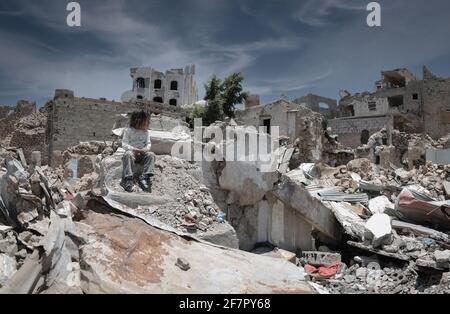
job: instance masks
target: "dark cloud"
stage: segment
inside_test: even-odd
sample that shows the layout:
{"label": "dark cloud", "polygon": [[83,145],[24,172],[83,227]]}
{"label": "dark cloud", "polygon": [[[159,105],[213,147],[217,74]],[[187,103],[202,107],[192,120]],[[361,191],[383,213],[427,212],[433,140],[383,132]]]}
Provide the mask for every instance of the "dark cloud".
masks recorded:
{"label": "dark cloud", "polygon": [[407,66],[419,74],[421,64],[428,64],[437,74],[449,76],[450,44],[448,40],[450,3],[446,0],[389,0],[379,1],[382,6],[382,28],[367,28],[365,7],[371,1],[351,0],[173,0],[161,1],[115,0],[79,1],[82,8],[82,28],[70,28],[65,25],[67,1],[55,0],[3,0],[0,4],[0,103],[14,103],[22,97],[42,102],[51,97],[55,88],[71,88],[80,96],[119,99],[122,92],[130,88],[129,68],[133,66],[152,66],[162,70],[192,63],[197,64],[199,92],[203,93],[202,84],[214,74],[226,75],[234,71],[243,71],[246,78],[246,89],[261,94],[263,101],[269,101],[283,94],[293,97],[312,92],[337,98],[339,89],[345,88],[354,91],[370,89],[382,69]]}

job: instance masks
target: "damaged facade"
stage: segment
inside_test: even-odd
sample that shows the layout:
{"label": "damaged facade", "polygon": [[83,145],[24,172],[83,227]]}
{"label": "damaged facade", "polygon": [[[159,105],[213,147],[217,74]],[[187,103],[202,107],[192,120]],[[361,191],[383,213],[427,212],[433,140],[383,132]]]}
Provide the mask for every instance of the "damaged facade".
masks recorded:
{"label": "damaged facade", "polygon": [[366,144],[369,137],[382,128],[396,129],[402,132],[415,133],[426,133],[436,140],[450,132],[450,125],[448,117],[449,105],[450,78],[442,78],[436,77],[424,66],[422,80],[417,79],[408,69],[399,69],[382,72],[382,80],[375,82],[375,91],[371,92],[358,93],[353,95],[346,91],[342,91],[339,103],[339,117],[328,122],[334,133],[338,134],[342,144],[352,147],[356,147],[362,144]]}
{"label": "damaged facade", "polygon": [[176,107],[189,106],[195,103],[198,99],[196,82],[195,81],[195,65],[190,65],[182,69],[174,69],[168,70],[164,73],[149,67],[133,68],[129,71],[132,79],[132,90],[124,93],[120,99],[124,102],[128,102],[132,100],[145,100],[168,105]]}
{"label": "damaged facade", "polygon": [[338,117],[338,111],[337,100],[313,94],[309,94],[300,98],[296,98],[293,102],[304,106],[310,109],[323,115],[326,119],[330,119]]}

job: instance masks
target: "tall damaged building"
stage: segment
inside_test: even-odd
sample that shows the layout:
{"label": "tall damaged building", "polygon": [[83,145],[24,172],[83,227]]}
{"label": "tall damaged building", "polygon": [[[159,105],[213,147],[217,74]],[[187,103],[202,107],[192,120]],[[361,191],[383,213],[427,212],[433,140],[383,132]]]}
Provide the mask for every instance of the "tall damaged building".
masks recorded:
{"label": "tall damaged building", "polygon": [[366,144],[370,136],[382,128],[393,129],[409,133],[427,133],[433,138],[437,139],[449,133],[450,129],[450,78],[441,78],[434,75],[424,66],[423,71],[423,79],[419,80],[408,69],[397,69],[381,72],[381,79],[375,83],[374,91],[352,94],[346,91],[341,91],[341,98],[339,102],[339,118],[329,120],[328,124],[332,129],[334,133],[338,134],[341,142],[349,147],[356,147],[362,144]]}
{"label": "tall damaged building", "polygon": [[193,104],[198,100],[197,89],[195,78],[195,65],[190,65],[182,69],[169,69],[165,73],[149,67],[131,68],[130,73],[132,80],[132,90],[124,92],[121,98],[124,102],[135,100],[144,100],[167,104],[175,107],[188,106]]}

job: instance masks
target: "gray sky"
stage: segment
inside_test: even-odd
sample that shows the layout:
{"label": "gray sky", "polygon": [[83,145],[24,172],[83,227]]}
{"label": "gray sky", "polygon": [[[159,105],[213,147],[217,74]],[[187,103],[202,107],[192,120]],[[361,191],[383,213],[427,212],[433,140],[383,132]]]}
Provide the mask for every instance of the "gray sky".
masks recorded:
{"label": "gray sky", "polygon": [[141,0],[80,0],[82,11],[82,27],[73,29],[66,25],[68,0],[1,0],[0,5],[0,104],[13,104],[20,99],[36,100],[40,105],[52,97],[56,88],[74,89],[76,96],[117,99],[132,86],[128,68],[138,66],[150,66],[162,70],[181,67],[194,62],[197,67],[197,81],[200,97],[204,94],[203,83],[214,74],[223,76],[239,70],[245,74],[245,90],[260,94],[264,103],[273,100],[284,94],[293,98],[311,92],[338,99],[339,89],[347,89],[354,92],[372,89],[373,82],[379,78],[381,70],[407,66],[421,78],[421,66],[426,63],[434,73],[443,76],[450,76],[450,0],[393,0],[379,1],[382,7],[382,28],[369,28],[366,23],[368,0]]}

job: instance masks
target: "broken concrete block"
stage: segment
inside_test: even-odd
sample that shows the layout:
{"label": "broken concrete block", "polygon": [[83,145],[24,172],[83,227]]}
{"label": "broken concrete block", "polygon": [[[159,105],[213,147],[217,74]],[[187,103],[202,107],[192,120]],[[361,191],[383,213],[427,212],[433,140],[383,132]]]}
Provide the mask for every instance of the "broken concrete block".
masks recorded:
{"label": "broken concrete block", "polygon": [[343,228],[345,233],[349,234],[351,236],[363,240],[365,230],[364,225],[364,220],[355,213],[351,204],[343,202],[322,202],[322,204],[328,207],[334,215],[337,220]]}
{"label": "broken concrete block", "polygon": [[366,231],[364,236],[366,240],[367,239],[372,241],[372,247],[376,248],[384,244],[390,244],[392,241],[391,237],[392,231],[391,220],[389,216],[385,214],[375,214],[366,222],[365,227]]}
{"label": "broken concrete block", "polygon": [[443,187],[445,192],[447,196],[450,196],[450,182],[448,181],[443,181]]}
{"label": "broken concrete block", "polygon": [[314,251],[305,251],[302,255],[302,260],[305,264],[309,264],[315,266],[330,265],[336,263],[340,263],[341,261],[341,255],[337,253],[322,252]]}
{"label": "broken concrete block", "polygon": [[390,200],[385,196],[379,196],[369,200],[369,206],[368,204],[369,209],[372,214],[379,214],[384,213],[385,208],[394,208],[394,204],[390,202]]}
{"label": "broken concrete block", "polygon": [[269,194],[279,200],[284,204],[294,209],[302,218],[312,225],[318,230],[328,236],[334,239],[340,239],[341,233],[340,227],[332,211],[322,202],[312,196],[308,190],[304,188],[303,184],[297,183],[290,172],[284,175],[283,174],[280,182]]}
{"label": "broken concrete block", "polygon": [[[91,210],[86,212],[86,216],[77,226],[84,225],[86,231],[80,234],[84,243],[80,247],[80,263],[87,266],[81,270],[81,285],[84,293],[194,293],[198,294],[211,293],[281,293],[285,292],[296,293],[315,293],[305,280],[305,273],[303,269],[281,259],[271,259],[235,249],[230,249],[192,239],[187,236],[181,237],[174,232],[154,227],[139,219],[122,216],[97,213]],[[191,269],[187,271],[169,271],[180,256],[188,256]]]}
{"label": "broken concrete block", "polygon": [[0,286],[3,286],[14,274],[17,270],[17,266],[15,258],[9,256],[5,254],[0,254]]}
{"label": "broken concrete block", "polygon": [[363,267],[361,267],[357,269],[355,274],[358,279],[362,281],[365,281],[367,276],[367,268]]}
{"label": "broken concrete block", "polygon": [[450,250],[440,251],[442,250],[438,250],[434,252],[434,256],[437,263],[446,263],[450,262]]}
{"label": "broken concrete block", "polygon": [[415,171],[407,171],[401,168],[395,170],[395,175],[400,179],[402,183],[406,183],[415,175]]}
{"label": "broken concrete block", "polygon": [[0,239],[0,253],[4,253],[10,256],[14,256],[18,251],[17,241],[13,233],[12,232],[8,232],[4,239]]}
{"label": "broken concrete block", "polygon": [[360,174],[368,174],[372,169],[372,164],[370,160],[365,158],[361,158],[359,159],[355,159],[351,161],[347,164],[347,170],[353,172]]}
{"label": "broken concrete block", "polygon": [[275,183],[278,179],[278,174],[276,171],[272,172],[261,172],[255,163],[248,162],[232,161],[231,162],[227,162],[225,168],[223,169],[219,178],[219,184],[222,189],[235,192],[239,197],[239,205],[244,206],[252,205],[256,204],[263,199],[264,195],[269,191],[272,190]]}
{"label": "broken concrete block", "polygon": [[295,253],[284,250],[277,247],[273,249],[266,247],[261,247],[256,249],[255,249],[251,252],[257,254],[264,256],[275,258],[283,259],[289,262],[296,264],[297,259]]}

